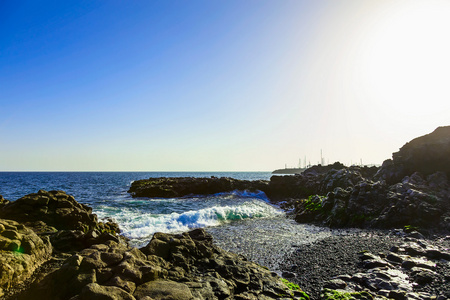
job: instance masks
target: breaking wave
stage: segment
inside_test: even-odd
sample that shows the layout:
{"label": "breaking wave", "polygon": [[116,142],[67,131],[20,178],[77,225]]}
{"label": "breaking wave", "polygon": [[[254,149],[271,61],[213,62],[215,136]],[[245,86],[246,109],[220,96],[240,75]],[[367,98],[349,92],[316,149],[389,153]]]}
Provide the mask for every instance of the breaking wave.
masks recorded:
{"label": "breaking wave", "polygon": [[[124,236],[131,239],[145,239],[150,237],[156,232],[174,233],[186,231],[195,228],[201,228],[220,225],[225,223],[239,220],[259,218],[267,218],[279,216],[283,213],[279,210],[258,199],[254,199],[236,204],[220,205],[181,212],[174,212],[167,214],[156,214],[149,212],[145,212],[140,209],[128,208],[127,207],[119,208],[106,207],[98,212],[100,218],[107,216],[113,217],[119,224]],[[238,195],[242,197],[245,195]]]}

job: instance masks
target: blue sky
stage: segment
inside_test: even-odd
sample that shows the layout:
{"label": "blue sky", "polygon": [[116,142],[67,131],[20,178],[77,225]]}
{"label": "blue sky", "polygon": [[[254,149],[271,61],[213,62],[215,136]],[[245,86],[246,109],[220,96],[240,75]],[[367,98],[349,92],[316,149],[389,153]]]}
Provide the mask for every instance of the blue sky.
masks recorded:
{"label": "blue sky", "polygon": [[450,44],[444,38],[450,5],[442,1],[315,1],[193,1],[1,1],[0,9],[0,170],[103,170],[198,171],[271,170],[285,165],[296,166],[300,157],[317,164],[321,148],[328,161],[380,163],[410,139],[430,132],[439,125],[448,125],[450,112],[448,78]]}

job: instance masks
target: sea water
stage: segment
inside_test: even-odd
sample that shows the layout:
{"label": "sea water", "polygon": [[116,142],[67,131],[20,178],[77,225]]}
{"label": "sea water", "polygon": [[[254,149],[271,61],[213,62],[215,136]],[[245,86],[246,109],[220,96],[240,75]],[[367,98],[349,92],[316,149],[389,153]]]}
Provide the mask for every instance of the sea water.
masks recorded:
{"label": "sea water", "polygon": [[194,195],[178,198],[132,198],[127,191],[134,180],[161,177],[229,177],[245,180],[269,180],[272,174],[268,172],[98,172],[0,172],[0,195],[9,200],[13,201],[25,195],[36,192],[41,189],[48,190],[62,190],[75,197],[78,202],[91,206],[100,219],[111,218],[119,224],[123,235],[130,239],[130,243],[138,248],[147,244],[155,232],[177,233],[196,228],[204,228],[213,235],[215,241],[220,247],[246,256],[250,259],[276,270],[279,261],[292,250],[295,245],[301,243],[308,243],[331,234],[330,230],[310,225],[300,225],[287,218],[282,210],[270,203],[263,192],[236,191],[205,196]]}

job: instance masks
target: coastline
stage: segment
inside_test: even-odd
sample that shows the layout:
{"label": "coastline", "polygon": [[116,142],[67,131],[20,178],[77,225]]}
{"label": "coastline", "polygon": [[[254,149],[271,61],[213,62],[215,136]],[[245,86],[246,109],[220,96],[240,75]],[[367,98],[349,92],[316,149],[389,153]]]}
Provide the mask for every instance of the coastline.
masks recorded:
{"label": "coastline", "polygon": [[[339,163],[327,166],[314,166],[295,176],[273,176],[269,181],[259,180],[253,181],[228,178],[162,177],[131,181],[129,191],[132,202],[158,202],[167,198],[179,206],[180,202],[193,195],[202,195],[195,199],[205,202],[205,195],[245,195],[250,191],[258,193],[264,192],[272,203],[282,208],[298,223],[325,225],[330,228],[340,228],[335,235],[329,234],[301,243],[288,235],[301,226],[293,224],[275,229],[275,234],[270,234],[268,230],[261,233],[266,239],[252,260],[259,260],[259,265],[241,255],[226,251],[214,244],[212,236],[203,229],[171,234],[156,232],[145,247],[135,248],[120,234],[119,225],[109,218],[100,222],[90,206],[77,202],[74,197],[63,191],[39,191],[11,202],[0,196],[0,241],[1,251],[0,294],[11,299],[62,299],[81,300],[94,298],[141,300],[150,298],[193,299],[310,299],[301,286],[315,299],[416,299],[443,300],[449,298],[450,266],[450,208],[448,202],[450,195],[449,164],[450,126],[439,128],[429,135],[417,138],[404,146],[380,167],[346,167]],[[256,221],[247,233],[238,228],[229,240],[260,229]],[[261,265],[264,261],[274,262],[269,264],[278,274]],[[284,234],[285,240],[277,239],[277,234]],[[22,286],[24,291],[15,294]]]}

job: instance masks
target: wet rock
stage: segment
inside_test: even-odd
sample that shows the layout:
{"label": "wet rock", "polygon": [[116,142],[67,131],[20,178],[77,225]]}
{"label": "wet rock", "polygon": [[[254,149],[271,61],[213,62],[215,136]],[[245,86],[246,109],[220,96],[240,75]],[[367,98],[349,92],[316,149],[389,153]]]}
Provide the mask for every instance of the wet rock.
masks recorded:
{"label": "wet rock", "polygon": [[282,272],[282,277],[285,278],[293,278],[297,275],[295,273],[287,271],[283,271],[285,272]]}
{"label": "wet rock", "polygon": [[397,263],[399,264],[403,263],[403,262],[405,258],[400,255],[398,255],[394,253],[391,253],[387,255],[386,259],[393,263]]}
{"label": "wet rock", "polygon": [[432,282],[436,276],[435,272],[428,269],[417,267],[413,267],[411,271],[413,272],[411,274],[415,282],[419,284],[419,285],[423,285],[428,284]]}

